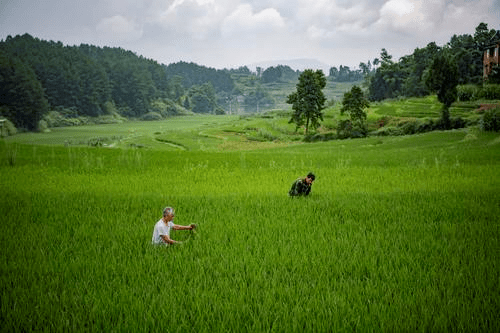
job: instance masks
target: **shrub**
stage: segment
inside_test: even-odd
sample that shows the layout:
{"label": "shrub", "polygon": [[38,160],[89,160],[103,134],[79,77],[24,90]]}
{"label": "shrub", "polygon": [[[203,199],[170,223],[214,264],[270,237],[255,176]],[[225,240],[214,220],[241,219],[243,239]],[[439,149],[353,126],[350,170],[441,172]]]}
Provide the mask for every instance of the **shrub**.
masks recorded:
{"label": "shrub", "polygon": [[257,136],[263,139],[262,141],[274,141],[280,138],[278,138],[278,137],[271,132],[265,129],[259,129],[257,132]]}
{"label": "shrub", "polygon": [[154,121],[163,119],[162,115],[160,113],[156,112],[149,112],[145,114],[141,117],[141,120],[148,121]]}
{"label": "shrub", "polygon": [[304,137],[303,141],[306,142],[313,142],[324,141],[335,140],[336,138],[336,136],[332,133],[327,133],[323,134],[318,134],[308,135]]}
{"label": "shrub", "polygon": [[473,101],[478,99],[481,89],[476,85],[472,84],[469,84],[465,85],[461,85],[457,86],[457,96],[459,101]]}
{"label": "shrub", "polygon": [[84,117],[73,117],[72,110],[68,109],[57,109],[60,111],[50,111],[41,118],[45,121],[48,128],[57,127],[76,126],[83,125],[88,123],[88,118]]}
{"label": "shrub", "polygon": [[393,126],[387,126],[382,128],[381,128],[374,132],[373,131],[373,135],[378,136],[398,136],[403,135],[401,128],[400,128]]}
{"label": "shrub", "polygon": [[92,119],[92,122],[96,124],[111,124],[122,123],[128,120],[126,118],[119,115],[120,114],[114,113],[116,114],[106,115],[100,116]]}
{"label": "shrub", "polygon": [[455,117],[457,118],[451,118],[451,129],[458,129],[462,128],[467,127],[468,123],[467,121],[460,117]]}
{"label": "shrub", "polygon": [[337,130],[337,138],[341,139],[352,138],[362,138],[367,136],[368,132],[368,128],[365,122],[359,121],[352,122],[349,118],[346,120],[341,120],[338,125]]}
{"label": "shrub", "polygon": [[480,126],[482,130],[487,131],[500,131],[500,107],[497,108],[488,110],[483,114],[483,115],[480,121]]}
{"label": "shrub", "polygon": [[435,129],[435,122],[431,119],[426,119],[422,121],[421,121],[419,125],[417,127],[417,133],[422,133],[429,132]]}
{"label": "shrub", "polygon": [[480,91],[480,98],[485,99],[492,100],[496,100],[500,99],[500,84],[485,84]]}
{"label": "shrub", "polygon": [[411,135],[417,133],[418,133],[418,129],[419,129],[422,122],[421,120],[417,119],[410,119],[399,124],[398,127],[400,128],[402,135]]}
{"label": "shrub", "polygon": [[10,136],[17,134],[17,129],[13,123],[8,119],[4,118],[5,120],[4,122],[2,131],[0,133],[1,137]]}
{"label": "shrub", "polygon": [[37,128],[39,132],[48,132],[51,130],[48,127],[48,125],[46,121],[42,119],[38,123],[38,128]]}
{"label": "shrub", "polygon": [[343,139],[348,138],[350,137],[352,130],[352,125],[351,121],[347,119],[348,120],[341,120],[338,125],[337,130],[337,136],[339,139]]}

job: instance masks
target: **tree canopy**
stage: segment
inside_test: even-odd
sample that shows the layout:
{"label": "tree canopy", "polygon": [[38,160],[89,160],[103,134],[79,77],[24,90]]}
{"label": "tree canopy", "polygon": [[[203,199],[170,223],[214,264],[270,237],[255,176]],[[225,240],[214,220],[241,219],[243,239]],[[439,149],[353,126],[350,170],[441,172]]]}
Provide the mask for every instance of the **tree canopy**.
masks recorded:
{"label": "tree canopy", "polygon": [[296,91],[288,96],[287,101],[288,104],[292,104],[293,113],[289,123],[295,123],[297,129],[305,124],[305,134],[308,135],[309,125],[316,129],[319,125],[319,120],[323,120],[323,116],[322,112],[326,99],[322,90],[326,85],[326,78],[324,74],[321,70],[314,71],[310,69],[306,69],[299,77],[299,81],[296,86]]}
{"label": "tree canopy", "polygon": [[365,97],[361,88],[355,85],[351,89],[350,91],[344,94],[342,103],[341,114],[348,113],[350,117],[350,127],[351,131],[357,131],[363,136],[367,135],[368,130],[366,124],[366,120],[367,116],[364,110],[369,107],[369,102]]}

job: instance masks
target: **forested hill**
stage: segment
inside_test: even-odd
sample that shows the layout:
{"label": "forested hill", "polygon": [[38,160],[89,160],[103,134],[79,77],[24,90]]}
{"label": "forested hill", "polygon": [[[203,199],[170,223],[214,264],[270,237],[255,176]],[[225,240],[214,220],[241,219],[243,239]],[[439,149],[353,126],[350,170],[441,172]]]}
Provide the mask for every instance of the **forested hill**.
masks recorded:
{"label": "forested hill", "polygon": [[[182,63],[165,66],[120,48],[100,47],[83,44],[79,46],[64,46],[61,42],[45,41],[26,34],[21,36],[9,37],[0,43],[0,114],[8,118],[18,127],[35,130],[39,121],[50,110],[64,110],[65,116],[98,116],[116,112],[125,117],[140,117],[154,110],[154,101],[161,101],[166,107],[168,113],[175,113],[184,107],[194,111],[211,112],[216,108],[215,94],[219,92],[229,92],[234,88],[234,84],[228,72],[204,67],[194,64]],[[194,88],[189,97],[204,105],[190,105],[186,102],[188,90]],[[171,101],[179,102],[180,97],[184,97],[182,106]]]}
{"label": "forested hill", "polygon": [[[287,95],[292,93],[300,72],[283,65],[266,68],[257,67],[256,72],[252,72],[245,66],[235,69],[225,69],[219,70],[185,62],[164,65],[120,48],[100,47],[90,45],[64,46],[61,42],[45,41],[26,34],[0,41],[0,118],[5,117],[18,128],[37,130],[47,127],[74,125],[86,117],[111,118],[159,119],[172,115],[191,113],[208,113],[212,114],[258,112],[286,104]],[[446,59],[456,70],[458,84],[463,86],[464,96],[474,94],[475,87],[483,84],[483,51],[500,38],[500,31],[488,28],[487,24],[481,22],[476,28],[474,34],[454,35],[446,45],[438,46],[434,41],[397,61],[383,48],[380,57],[359,65],[359,69],[353,70],[346,66],[332,67],[328,74],[328,82],[363,82],[364,93],[372,101],[395,98],[421,96],[435,93],[426,83],[434,70],[430,66],[438,59]],[[488,83],[500,84],[500,66],[494,65],[488,77]],[[445,65],[440,60],[436,65]]]}

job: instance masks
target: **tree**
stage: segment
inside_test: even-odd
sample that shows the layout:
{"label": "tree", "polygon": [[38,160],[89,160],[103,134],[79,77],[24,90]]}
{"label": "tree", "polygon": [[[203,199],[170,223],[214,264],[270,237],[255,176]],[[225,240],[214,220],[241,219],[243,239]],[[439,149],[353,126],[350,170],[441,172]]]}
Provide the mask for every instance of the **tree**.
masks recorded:
{"label": "tree", "polygon": [[490,41],[490,39],[494,36],[496,32],[494,28],[490,30],[489,31],[487,23],[482,22],[475,28],[474,38],[477,48],[482,51],[483,50],[485,46],[487,46]]}
{"label": "tree", "polygon": [[326,85],[326,78],[322,70],[313,71],[312,69],[306,69],[299,77],[299,81],[296,86],[297,90],[288,96],[287,101],[288,104],[292,104],[293,113],[289,123],[295,123],[297,129],[305,123],[305,134],[307,135],[310,124],[314,128],[319,127],[319,118],[322,122],[323,118],[322,112],[326,99],[322,90]]}
{"label": "tree", "polygon": [[191,87],[189,91],[188,95],[190,99],[193,112],[198,113],[207,113],[214,114],[218,106],[216,100],[215,91],[211,83],[206,83],[199,86],[197,85]]}
{"label": "tree", "polygon": [[261,76],[261,79],[262,83],[269,83],[278,81],[281,78],[282,74],[281,69],[278,65],[278,67],[270,67],[265,70],[264,71]]}
{"label": "tree", "polygon": [[48,103],[44,96],[43,88],[41,84],[37,79],[33,70],[23,62],[15,58],[12,58],[0,51],[0,114],[6,117],[18,127],[25,128],[32,131],[37,129],[39,120],[48,112]]}
{"label": "tree", "polygon": [[362,136],[366,136],[367,132],[366,120],[367,116],[364,110],[365,108],[369,107],[369,102],[365,97],[360,87],[356,86],[351,87],[351,91],[345,93],[343,97],[341,112],[341,114],[348,113],[350,117],[351,123],[351,127],[353,131],[358,131]]}
{"label": "tree", "polygon": [[407,73],[402,70],[402,64],[392,61],[392,56],[388,54],[387,50],[384,47],[381,51],[381,60],[374,61],[374,65],[376,63],[380,65],[368,79],[368,91],[370,100],[374,101],[378,101],[389,98],[394,98],[402,95],[403,85],[407,75]]}
{"label": "tree", "polygon": [[457,97],[457,87],[459,79],[457,67],[456,63],[448,56],[448,52],[442,52],[435,57],[431,65],[424,75],[426,84],[430,90],[436,92],[439,101],[443,103],[442,116],[442,125],[443,129],[449,129],[451,125],[449,112],[449,108],[456,99]]}

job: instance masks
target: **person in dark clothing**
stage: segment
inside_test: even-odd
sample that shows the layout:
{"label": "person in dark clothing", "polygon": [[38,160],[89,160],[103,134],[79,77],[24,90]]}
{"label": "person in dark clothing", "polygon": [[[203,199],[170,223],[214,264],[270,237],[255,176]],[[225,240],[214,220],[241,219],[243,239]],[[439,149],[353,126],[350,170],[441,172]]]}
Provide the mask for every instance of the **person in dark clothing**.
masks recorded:
{"label": "person in dark clothing", "polygon": [[315,175],[311,172],[304,178],[299,178],[293,183],[291,188],[288,192],[289,196],[308,196],[311,191],[311,187],[315,179]]}

